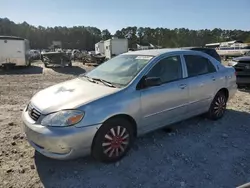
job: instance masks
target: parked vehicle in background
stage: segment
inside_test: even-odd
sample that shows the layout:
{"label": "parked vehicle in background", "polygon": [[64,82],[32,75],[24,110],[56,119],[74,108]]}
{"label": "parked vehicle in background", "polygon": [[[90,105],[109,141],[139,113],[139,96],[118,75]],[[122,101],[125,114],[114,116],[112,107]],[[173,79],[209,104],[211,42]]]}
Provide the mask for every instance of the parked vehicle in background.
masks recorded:
{"label": "parked vehicle in background", "polygon": [[101,54],[89,53],[87,54],[85,54],[82,58],[82,60],[83,64],[88,63],[96,64],[94,65],[97,66],[104,62],[106,58],[105,56]]}
{"label": "parked vehicle in background", "polygon": [[39,51],[37,50],[31,50],[29,51],[30,59],[33,60],[40,60],[41,59],[41,55]]}
{"label": "parked vehicle in background", "polygon": [[48,49],[43,49],[41,52],[41,54],[48,52],[50,52],[50,50]]}
{"label": "parked vehicle in background", "polygon": [[221,58],[219,54],[217,53],[215,49],[210,48],[196,47],[182,47],[182,49],[191,50],[200,51],[205,53],[209,55],[214,58],[220,62],[221,62]]}
{"label": "parked vehicle in background", "polygon": [[0,36],[0,66],[2,66],[6,68],[9,68],[16,65],[17,66],[30,66],[31,61],[30,63],[29,50],[30,50],[29,41],[25,39],[19,37],[9,36]]}
{"label": "parked vehicle in background", "polygon": [[231,66],[235,68],[237,77],[237,81],[236,81],[239,87],[242,86],[249,86],[250,84],[250,52],[247,52],[244,56],[235,58],[231,60],[228,64],[228,66]]}
{"label": "parked vehicle in background", "polygon": [[73,51],[72,49],[71,56],[70,58],[75,61],[79,59],[79,56],[82,56],[80,50],[74,49]]}
{"label": "parked vehicle in background", "polygon": [[97,53],[94,51],[88,51],[88,54],[91,55],[95,55]]}
{"label": "parked vehicle in background", "polygon": [[238,57],[243,55],[250,51],[250,44],[241,42],[242,41],[237,41],[233,43],[232,44],[233,40],[231,43],[227,42],[223,43],[221,43],[219,47],[216,49],[219,55],[225,60],[226,60],[231,57]]}
{"label": "parked vehicle in background", "polygon": [[41,59],[45,66],[46,67],[48,67],[50,65],[59,65],[63,67],[65,67],[67,65],[68,67],[72,67],[72,63],[70,58],[66,53],[62,52],[43,52],[41,55]]}
{"label": "parked vehicle in background", "polygon": [[201,114],[206,113],[207,117],[213,120],[221,119],[225,113],[227,101],[233,97],[237,89],[235,71],[233,67],[225,67],[219,62],[205,53],[197,51],[174,49],[158,49],[154,50],[131,51],[108,60],[93,70],[74,79],[52,86],[37,93],[25,108],[22,114],[25,133],[30,144],[39,152],[48,157],[59,159],[69,159],[91,154],[97,159],[104,162],[114,162],[120,159],[128,152],[136,137],[179,121]]}
{"label": "parked vehicle in background", "polygon": [[104,45],[104,41],[102,40],[103,41],[99,41],[99,42],[95,44],[95,54],[101,54],[101,55],[105,54]]}
{"label": "parked vehicle in background", "polygon": [[72,51],[71,49],[67,49],[65,53],[67,54],[67,57],[68,55],[71,59]]}
{"label": "parked vehicle in background", "polygon": [[104,54],[107,59],[110,59],[115,56],[119,55],[123,53],[128,52],[128,39],[124,38],[125,39],[117,38],[114,37],[108,40],[104,41]]}
{"label": "parked vehicle in background", "polygon": [[230,41],[226,42],[216,43],[206,44],[205,46],[209,48],[213,48],[216,49],[217,53],[224,59],[222,60],[227,60],[228,58],[237,57],[241,56],[247,53],[248,52],[250,52],[250,43],[242,43],[244,42],[237,40],[233,40],[235,41]]}

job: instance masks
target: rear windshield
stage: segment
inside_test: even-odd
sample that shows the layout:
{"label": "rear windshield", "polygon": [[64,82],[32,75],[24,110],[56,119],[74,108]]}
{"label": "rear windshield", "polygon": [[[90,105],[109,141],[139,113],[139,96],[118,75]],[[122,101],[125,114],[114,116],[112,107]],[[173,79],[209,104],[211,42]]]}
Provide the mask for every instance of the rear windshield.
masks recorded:
{"label": "rear windshield", "polygon": [[209,49],[195,49],[196,51],[200,51],[205,53],[211,56],[216,59],[216,60],[221,61],[221,59],[217,52],[215,51],[217,50]]}

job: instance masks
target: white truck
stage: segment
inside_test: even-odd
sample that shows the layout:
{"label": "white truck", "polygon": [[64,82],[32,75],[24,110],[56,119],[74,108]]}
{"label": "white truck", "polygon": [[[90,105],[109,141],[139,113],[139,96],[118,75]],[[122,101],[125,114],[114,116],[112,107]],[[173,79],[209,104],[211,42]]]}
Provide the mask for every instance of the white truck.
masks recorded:
{"label": "white truck", "polygon": [[128,41],[127,39],[114,38],[104,41],[104,53],[107,59],[111,59],[113,57],[123,53],[128,52]]}
{"label": "white truck", "polygon": [[30,51],[29,41],[25,39],[19,37],[9,36],[0,36],[0,67],[2,66],[6,68],[9,68],[16,65],[17,66],[30,66],[29,49]]}

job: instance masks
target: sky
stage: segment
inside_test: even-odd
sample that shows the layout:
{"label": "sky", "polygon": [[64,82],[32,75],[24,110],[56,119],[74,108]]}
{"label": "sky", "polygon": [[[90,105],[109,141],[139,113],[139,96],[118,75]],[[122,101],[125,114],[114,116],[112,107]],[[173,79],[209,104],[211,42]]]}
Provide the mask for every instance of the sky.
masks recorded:
{"label": "sky", "polygon": [[145,27],[160,27],[173,29],[174,28],[205,29],[221,28],[224,29],[233,29],[250,30],[250,0],[125,0],[41,0],[0,0],[0,18],[4,18],[6,17],[17,23],[21,23],[25,21],[30,24],[36,26],[40,25],[45,27],[62,26],[93,26],[101,29],[108,29],[113,35],[117,29],[118,30],[124,27],[130,26]]}

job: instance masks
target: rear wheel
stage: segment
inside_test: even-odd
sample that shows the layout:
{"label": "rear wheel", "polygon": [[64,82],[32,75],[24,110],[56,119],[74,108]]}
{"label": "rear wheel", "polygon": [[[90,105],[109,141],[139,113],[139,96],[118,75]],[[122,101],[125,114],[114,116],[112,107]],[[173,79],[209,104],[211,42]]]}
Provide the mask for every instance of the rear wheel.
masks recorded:
{"label": "rear wheel", "polygon": [[224,92],[221,92],[217,93],[212,102],[210,106],[210,108],[207,114],[207,116],[208,118],[213,120],[217,120],[223,117],[224,114],[226,110],[227,100],[227,98]]}
{"label": "rear wheel", "polygon": [[130,148],[134,140],[134,130],[132,125],[128,120],[120,118],[115,118],[109,120],[103,124],[101,128],[98,131],[93,143],[92,150],[92,154],[94,157],[96,159],[103,162],[115,162],[119,160],[123,157],[124,157]]}

